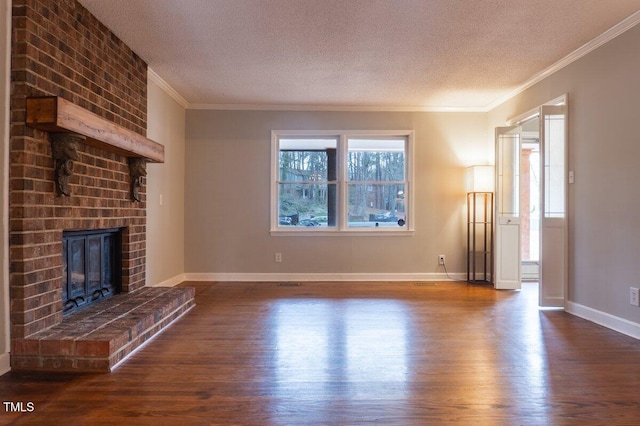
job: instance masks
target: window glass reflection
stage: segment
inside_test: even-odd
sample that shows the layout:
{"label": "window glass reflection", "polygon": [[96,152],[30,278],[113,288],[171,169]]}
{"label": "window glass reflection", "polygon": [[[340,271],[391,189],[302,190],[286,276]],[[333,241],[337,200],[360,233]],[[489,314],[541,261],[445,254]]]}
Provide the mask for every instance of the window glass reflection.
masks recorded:
{"label": "window glass reflection", "polygon": [[[311,384],[314,389],[321,387],[339,387],[346,397],[365,394],[380,397],[379,389],[373,389],[371,383],[386,387],[385,397],[390,397],[390,393],[397,392],[404,395],[410,376],[408,361],[408,351],[410,336],[410,318],[405,305],[398,301],[362,299],[337,301],[285,299],[275,302],[270,313],[270,331],[274,347],[274,379],[280,390],[280,396],[300,396]],[[343,385],[349,382],[349,388]]]}

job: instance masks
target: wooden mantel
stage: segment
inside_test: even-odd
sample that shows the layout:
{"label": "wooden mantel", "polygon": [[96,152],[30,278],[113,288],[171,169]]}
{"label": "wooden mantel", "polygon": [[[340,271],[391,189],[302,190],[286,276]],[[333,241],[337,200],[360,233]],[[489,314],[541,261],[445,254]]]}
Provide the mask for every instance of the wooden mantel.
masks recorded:
{"label": "wooden mantel", "polygon": [[129,157],[139,157],[151,162],[164,163],[164,146],[139,134],[120,126],[101,117],[62,98],[54,96],[30,97],[26,99],[26,125],[48,132],[65,133],[75,133],[86,137],[85,143]]}

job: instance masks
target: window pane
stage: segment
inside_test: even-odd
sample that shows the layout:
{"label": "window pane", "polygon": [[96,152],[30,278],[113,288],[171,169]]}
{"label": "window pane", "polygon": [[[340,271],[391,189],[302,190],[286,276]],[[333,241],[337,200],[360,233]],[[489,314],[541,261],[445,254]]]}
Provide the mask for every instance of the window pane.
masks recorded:
{"label": "window pane", "polygon": [[405,185],[401,184],[349,184],[348,189],[348,227],[396,227],[403,226],[406,220],[405,207]]}
{"label": "window pane", "polygon": [[315,227],[319,226],[324,227],[336,225],[336,184],[330,184],[299,183],[300,184],[279,184],[279,212],[278,226],[298,226]]}
{"label": "window pane", "polygon": [[337,139],[299,139],[291,138],[289,139],[280,139],[279,144],[279,181],[284,182],[308,182],[319,181],[323,182],[336,180],[335,165]]}
{"label": "window pane", "polygon": [[544,165],[545,179],[545,217],[561,218],[565,217],[565,164],[564,115],[545,115],[545,161]]}
{"label": "window pane", "polygon": [[498,135],[497,156],[498,177],[497,181],[498,203],[497,210],[499,215],[504,215],[519,216],[519,211],[520,203],[518,202],[520,195],[519,191],[520,173],[520,137],[518,132],[512,134],[510,130],[509,133],[502,133]]}
{"label": "window pane", "polygon": [[405,139],[348,139],[348,179],[351,181],[405,181]]}
{"label": "window pane", "polygon": [[[313,227],[318,230],[347,231],[356,227],[381,227],[403,231],[410,231],[405,212],[411,204],[405,192],[409,189],[410,160],[412,133],[403,131],[396,133],[371,131],[371,133],[340,131],[328,133],[321,131],[317,135],[305,130],[302,135],[286,131],[281,133],[273,131],[272,148],[276,163],[272,167],[272,204],[273,208],[271,222],[274,231],[312,231]],[[322,231],[314,234],[323,235]]]}

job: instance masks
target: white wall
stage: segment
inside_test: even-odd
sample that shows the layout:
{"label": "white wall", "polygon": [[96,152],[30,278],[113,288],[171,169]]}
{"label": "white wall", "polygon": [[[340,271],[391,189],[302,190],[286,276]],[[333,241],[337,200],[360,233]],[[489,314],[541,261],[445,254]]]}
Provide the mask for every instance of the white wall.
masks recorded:
{"label": "white wall", "polygon": [[[221,111],[187,110],[186,188],[185,267],[188,278],[229,279],[416,279],[445,278],[444,271],[437,263],[437,254],[446,254],[449,273],[462,275],[466,268],[466,259],[464,170],[470,164],[487,162],[486,113],[334,112],[267,111]],[[362,236],[312,237],[271,236],[269,232],[270,196],[270,136],[273,129],[335,130],[410,129],[415,130],[415,232],[413,237],[366,237]],[[274,252],[282,253],[283,263],[274,263]]]}
{"label": "white wall", "polygon": [[0,67],[0,201],[0,376],[9,370],[10,333],[9,300],[8,234],[8,169],[9,131],[9,107],[10,75],[11,1],[0,2],[0,45],[5,53],[1,58]]}
{"label": "white wall", "polygon": [[640,118],[640,25],[630,30],[544,80],[489,113],[489,125],[492,132],[494,126],[503,125],[506,119],[523,113],[564,93],[569,93],[569,170],[575,171],[575,184],[569,186],[569,310],[573,312],[640,338],[640,308],[629,305],[629,286],[640,287],[640,228],[639,224],[640,201],[638,185],[640,181],[640,133],[636,127]]}
{"label": "white wall", "polygon": [[148,107],[147,116],[148,124],[147,137],[165,146],[165,164],[147,164],[147,208],[146,281],[147,285],[175,285],[184,279],[184,217],[185,133],[185,109],[164,91],[154,78],[150,78],[148,86]]}

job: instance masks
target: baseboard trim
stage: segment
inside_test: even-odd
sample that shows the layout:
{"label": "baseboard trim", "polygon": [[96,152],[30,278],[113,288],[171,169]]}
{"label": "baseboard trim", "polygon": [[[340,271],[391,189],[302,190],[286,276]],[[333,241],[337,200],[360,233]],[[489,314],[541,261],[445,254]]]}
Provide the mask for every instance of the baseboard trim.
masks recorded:
{"label": "baseboard trim", "polygon": [[600,311],[594,309],[574,302],[568,301],[565,310],[569,313],[629,336],[640,340],[640,324]]}
{"label": "baseboard trim", "polygon": [[185,281],[217,281],[240,282],[266,282],[283,281],[287,282],[294,281],[313,282],[322,281],[466,281],[466,273],[451,273],[447,274],[443,273],[187,273],[183,275]]}
{"label": "baseboard trim", "polygon": [[8,352],[0,354],[0,377],[11,370],[10,365],[10,354],[11,353]]}
{"label": "baseboard trim", "polygon": [[151,285],[154,287],[173,287],[185,281],[185,274],[180,274],[161,282]]}

